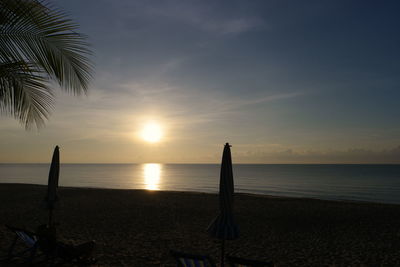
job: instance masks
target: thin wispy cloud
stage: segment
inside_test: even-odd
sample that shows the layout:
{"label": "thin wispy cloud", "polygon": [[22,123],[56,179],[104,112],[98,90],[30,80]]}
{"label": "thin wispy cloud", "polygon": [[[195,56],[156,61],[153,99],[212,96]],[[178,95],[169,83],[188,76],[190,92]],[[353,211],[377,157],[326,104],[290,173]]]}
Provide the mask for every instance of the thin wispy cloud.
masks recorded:
{"label": "thin wispy cloud", "polygon": [[143,13],[143,14],[156,17],[161,20],[166,19],[179,22],[185,25],[204,31],[215,34],[240,34],[252,30],[266,27],[266,23],[263,18],[252,15],[245,15],[240,12],[225,13],[223,6],[221,6],[216,3],[210,5],[201,2],[191,1],[169,1],[167,2],[147,2],[143,5],[137,6]]}
{"label": "thin wispy cloud", "polygon": [[259,18],[246,17],[244,18],[240,18],[228,19],[220,21],[209,21],[205,20],[197,23],[203,29],[213,32],[223,34],[239,34],[265,27],[265,22]]}
{"label": "thin wispy cloud", "polygon": [[301,96],[305,94],[305,92],[292,92],[290,93],[282,93],[274,94],[266,96],[250,99],[236,100],[229,102],[225,105],[229,106],[232,108],[239,108],[244,106],[248,106],[266,103],[273,101],[275,101],[287,99],[296,97]]}

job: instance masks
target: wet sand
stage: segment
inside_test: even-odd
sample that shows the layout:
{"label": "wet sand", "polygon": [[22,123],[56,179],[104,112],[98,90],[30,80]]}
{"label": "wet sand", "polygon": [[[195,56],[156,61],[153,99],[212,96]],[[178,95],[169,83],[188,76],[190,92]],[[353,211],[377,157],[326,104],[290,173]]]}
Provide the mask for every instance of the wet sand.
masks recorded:
{"label": "wet sand", "polygon": [[[235,198],[235,216],[241,230],[241,237],[237,240],[226,242],[227,254],[263,260],[273,260],[277,266],[400,266],[400,205],[316,200],[311,199],[283,198],[253,195],[237,194]],[[89,240],[97,240],[96,255],[99,266],[174,266],[174,262],[169,253],[170,249],[180,250],[193,253],[208,254],[218,263],[220,242],[209,237],[206,232],[207,226],[218,213],[218,197],[214,194],[179,192],[163,192],[136,190],[86,189],[70,188],[59,188],[60,201],[55,212],[55,220],[59,223],[58,234],[63,241],[77,243]],[[13,238],[13,234],[3,226],[7,224],[33,229],[47,221],[47,214],[42,202],[46,190],[45,186],[31,185],[0,184],[0,256],[4,255]]]}

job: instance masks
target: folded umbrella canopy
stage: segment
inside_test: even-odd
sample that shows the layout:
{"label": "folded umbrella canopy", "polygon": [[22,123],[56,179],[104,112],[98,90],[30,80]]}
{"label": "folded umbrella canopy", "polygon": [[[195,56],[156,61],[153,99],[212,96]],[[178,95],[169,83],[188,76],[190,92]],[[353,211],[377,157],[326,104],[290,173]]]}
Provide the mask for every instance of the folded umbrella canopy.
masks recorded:
{"label": "folded umbrella canopy", "polygon": [[213,221],[210,225],[207,230],[212,237],[217,238],[222,240],[221,249],[221,266],[224,266],[224,244],[225,240],[232,240],[238,238],[239,234],[238,227],[234,221],[233,210],[234,185],[233,178],[232,163],[230,147],[229,143],[226,143],[224,147],[221,166],[220,177],[219,194],[219,198],[220,210],[218,215]]}
{"label": "folded umbrella canopy", "polygon": [[49,209],[49,219],[48,223],[50,227],[52,223],[52,220],[53,210],[55,206],[55,202],[58,200],[57,193],[58,184],[59,178],[59,170],[60,166],[59,157],[59,148],[57,145],[54,150],[51,164],[49,173],[48,182],[47,194],[45,200],[47,204],[47,208]]}

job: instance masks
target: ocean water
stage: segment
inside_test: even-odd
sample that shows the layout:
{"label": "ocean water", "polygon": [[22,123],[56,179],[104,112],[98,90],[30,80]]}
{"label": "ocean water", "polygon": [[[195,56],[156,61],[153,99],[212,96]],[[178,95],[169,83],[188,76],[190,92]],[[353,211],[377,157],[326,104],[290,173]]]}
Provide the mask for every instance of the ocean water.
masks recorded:
{"label": "ocean water", "polygon": [[[280,196],[317,198],[322,199],[351,200],[390,203],[400,204],[400,165],[296,165],[235,164],[233,168],[234,172],[235,192],[239,192]],[[135,189],[187,191],[210,192],[214,193],[218,192],[220,166],[216,164],[160,164],[150,163],[148,164],[62,164],[60,172],[60,186],[102,188]],[[46,184],[50,164],[0,164],[0,183],[15,183]]]}

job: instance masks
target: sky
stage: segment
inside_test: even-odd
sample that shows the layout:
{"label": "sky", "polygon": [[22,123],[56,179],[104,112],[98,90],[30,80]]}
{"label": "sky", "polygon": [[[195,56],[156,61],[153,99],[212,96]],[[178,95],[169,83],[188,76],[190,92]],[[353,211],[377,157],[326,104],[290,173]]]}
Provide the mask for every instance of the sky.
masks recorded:
{"label": "sky", "polygon": [[[49,163],[54,145],[60,145],[61,161],[65,163],[220,163],[224,143],[229,142],[232,146],[233,163],[400,163],[400,16],[400,1],[341,0],[337,1],[267,1],[235,1],[187,0],[183,1],[89,0],[56,0],[54,5],[64,10],[80,27],[80,31],[88,36],[94,55],[95,72],[88,96],[73,97],[57,89],[55,108],[45,128],[27,131],[18,121],[4,116],[0,117],[0,163]],[[163,133],[159,142],[147,143],[139,134],[148,121],[158,124]]]}

